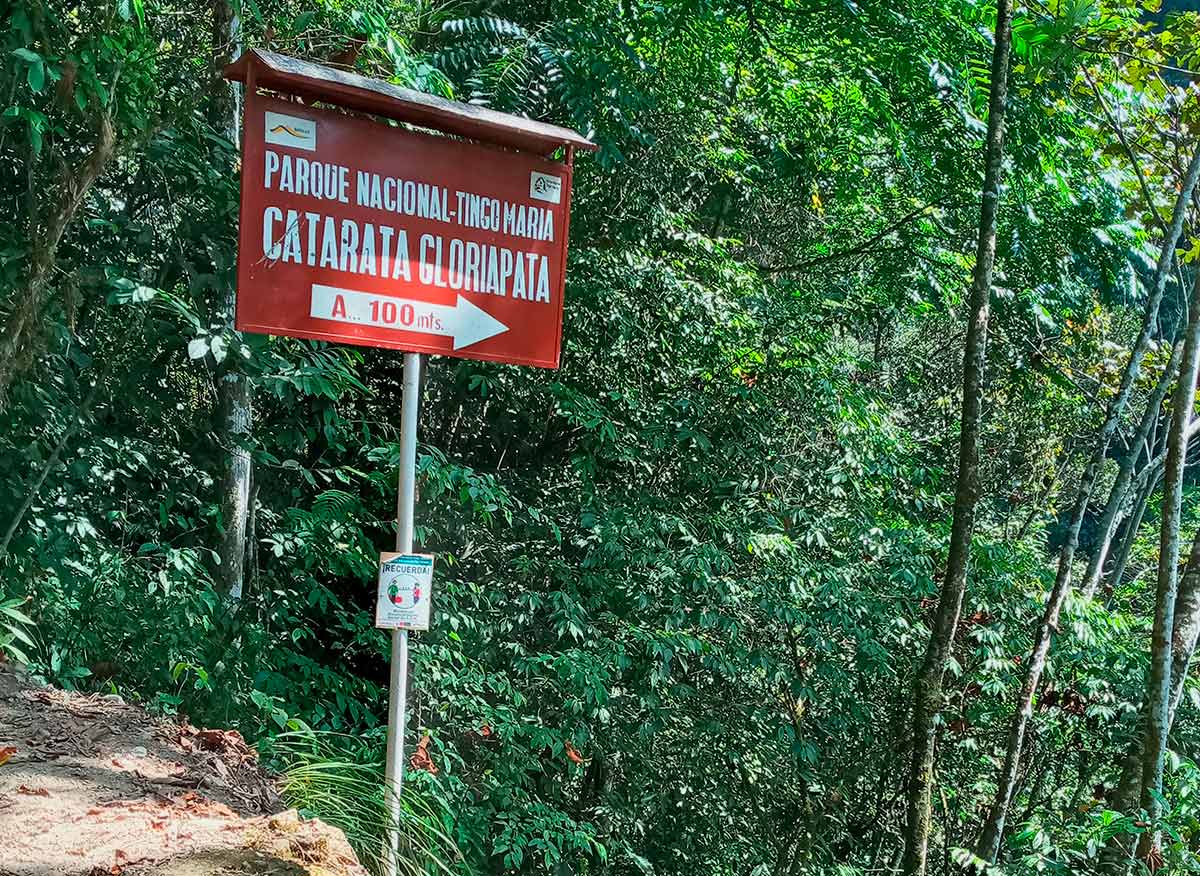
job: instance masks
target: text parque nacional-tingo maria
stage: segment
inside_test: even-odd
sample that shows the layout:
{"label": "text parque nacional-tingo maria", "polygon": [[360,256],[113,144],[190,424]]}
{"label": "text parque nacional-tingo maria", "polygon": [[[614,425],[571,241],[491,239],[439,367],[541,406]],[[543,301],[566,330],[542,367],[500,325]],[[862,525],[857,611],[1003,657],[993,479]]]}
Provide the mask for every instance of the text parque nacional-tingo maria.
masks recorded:
{"label": "text parque nacional-tingo maria", "polygon": [[[488,294],[549,304],[552,281],[548,256],[525,250],[427,233],[411,238],[402,225],[362,222],[317,210],[298,210],[269,205],[263,211],[262,254],[267,261],[293,263],[353,274],[414,281],[433,287]],[[265,188],[331,204],[352,204],[386,213],[498,233],[518,240],[553,241],[555,232],[552,210],[361,170],[352,172],[347,166],[265,151]]]}

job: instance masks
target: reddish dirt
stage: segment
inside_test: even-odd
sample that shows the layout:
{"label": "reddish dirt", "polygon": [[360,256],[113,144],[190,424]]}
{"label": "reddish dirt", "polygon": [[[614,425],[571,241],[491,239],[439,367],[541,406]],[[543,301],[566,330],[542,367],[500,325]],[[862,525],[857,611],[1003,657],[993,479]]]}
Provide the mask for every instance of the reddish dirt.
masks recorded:
{"label": "reddish dirt", "polygon": [[235,731],[207,730],[155,719],[114,696],[78,694],[33,685],[14,667],[0,663],[0,876],[230,876],[242,874],[289,876],[367,876],[340,831],[319,821],[301,821],[294,811],[283,812],[272,778],[258,766],[255,753]]}

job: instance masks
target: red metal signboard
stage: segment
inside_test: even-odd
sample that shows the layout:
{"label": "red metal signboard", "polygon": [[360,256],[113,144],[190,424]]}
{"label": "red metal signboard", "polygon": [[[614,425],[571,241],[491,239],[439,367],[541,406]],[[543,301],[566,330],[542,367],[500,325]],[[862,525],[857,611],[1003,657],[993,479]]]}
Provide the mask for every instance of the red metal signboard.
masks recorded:
{"label": "red metal signboard", "polygon": [[533,155],[404,130],[378,122],[258,94],[252,86],[246,93],[236,326],[239,330],[553,368],[559,364],[572,167]]}

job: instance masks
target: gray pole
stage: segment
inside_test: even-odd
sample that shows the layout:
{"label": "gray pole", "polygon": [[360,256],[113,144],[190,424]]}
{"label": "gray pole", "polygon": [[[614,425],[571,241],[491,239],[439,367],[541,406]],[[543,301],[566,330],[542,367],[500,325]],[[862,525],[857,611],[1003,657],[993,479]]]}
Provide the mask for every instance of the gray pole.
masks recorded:
{"label": "gray pole", "polygon": [[[389,819],[384,852],[384,876],[396,876],[398,866],[406,709],[408,665],[408,630],[392,630],[386,766],[385,776]],[[399,553],[411,553],[413,549],[417,431],[421,354],[405,353],[404,360],[396,547]]]}

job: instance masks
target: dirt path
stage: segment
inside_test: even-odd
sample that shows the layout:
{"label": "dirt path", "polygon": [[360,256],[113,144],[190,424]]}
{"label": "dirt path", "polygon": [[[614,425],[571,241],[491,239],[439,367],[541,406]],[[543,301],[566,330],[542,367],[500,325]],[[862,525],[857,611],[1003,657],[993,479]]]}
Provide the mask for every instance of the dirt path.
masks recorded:
{"label": "dirt path", "polygon": [[366,876],[341,832],[318,821],[300,821],[295,812],[283,812],[270,777],[258,767],[255,754],[235,731],[206,730],[154,719],[115,696],[91,696],[32,686],[8,665],[0,664],[0,876],[231,876],[237,874],[299,876]]}

